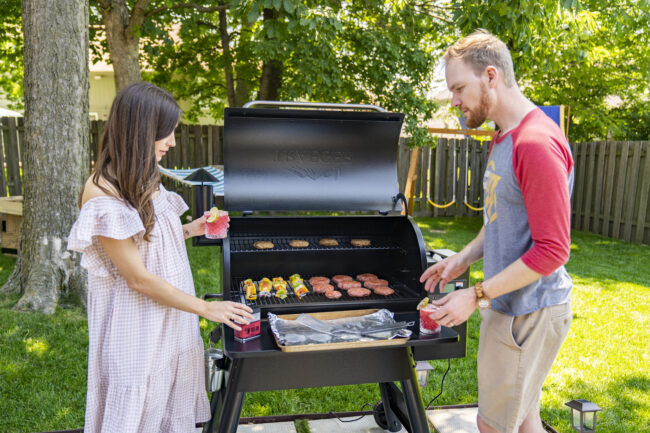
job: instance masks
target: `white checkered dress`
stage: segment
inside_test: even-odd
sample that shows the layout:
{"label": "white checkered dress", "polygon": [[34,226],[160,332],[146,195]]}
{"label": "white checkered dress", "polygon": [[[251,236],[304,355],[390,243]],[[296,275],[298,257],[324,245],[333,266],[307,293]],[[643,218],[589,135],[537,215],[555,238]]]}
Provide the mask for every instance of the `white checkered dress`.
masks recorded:
{"label": "white checkered dress", "polygon": [[147,269],[188,294],[195,295],[194,287],[179,216],[188,209],[180,196],[160,186],[160,193],[154,200],[156,222],[149,242],[143,241],[144,227],[136,210],[118,199],[103,196],[87,200],[69,234],[68,249],[83,252],[81,265],[88,270],[88,320],[89,340],[87,396],[84,432],[181,432],[195,432],[195,423],[210,419],[209,406],[204,386],[203,361],[203,345],[200,335],[197,316],[161,304],[131,289],[103,250],[96,236],[118,239],[134,238]]}

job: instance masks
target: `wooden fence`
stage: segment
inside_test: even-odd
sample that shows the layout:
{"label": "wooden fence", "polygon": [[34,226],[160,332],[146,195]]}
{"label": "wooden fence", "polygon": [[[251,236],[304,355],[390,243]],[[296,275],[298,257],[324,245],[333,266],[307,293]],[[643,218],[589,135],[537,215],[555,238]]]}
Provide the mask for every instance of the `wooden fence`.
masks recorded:
{"label": "wooden fence", "polygon": [[[576,172],[572,203],[572,228],[587,231],[632,242],[650,244],[650,142],[620,142],[603,141],[572,144]],[[482,186],[482,177],[485,167],[489,143],[470,140],[440,139],[435,148],[419,149],[413,196],[413,215],[455,216],[480,214],[469,207],[478,208],[483,207]],[[400,145],[399,181],[401,189],[405,186],[411,151]],[[443,208],[432,206],[429,200],[440,206],[452,204]]]}
{"label": "wooden fence", "polygon": [[573,148],[576,170],[576,179],[572,203],[573,218],[572,222],[573,228],[600,234],[611,237],[639,243],[650,244],[650,142],[590,142],[573,144]]}
{"label": "wooden fence", "polygon": [[[175,132],[177,146],[169,150],[160,163],[164,167],[175,169],[184,169],[212,165],[223,165],[222,145],[223,127],[212,125],[196,125],[180,124]],[[105,125],[105,121],[90,121],[91,141],[91,160],[94,161],[97,153],[99,141]]]}
{"label": "wooden fence", "polygon": [[[576,169],[576,178],[572,202],[572,228],[639,243],[650,244],[650,142],[591,142],[572,144]],[[412,211],[415,216],[479,216],[483,207],[482,178],[486,165],[489,142],[466,139],[439,139],[435,147],[418,149],[413,181]],[[187,125],[182,123],[176,130],[177,146],[169,151],[160,164],[169,168],[188,168],[223,164],[222,142],[223,130],[222,126]],[[0,177],[0,196],[22,195],[21,151],[23,141],[23,118],[1,118],[0,164],[6,168]],[[398,180],[402,192],[407,182],[412,150],[401,141],[398,156]],[[97,153],[98,144],[104,125],[104,121],[90,121],[92,161]],[[174,189],[190,201],[192,196],[189,188],[165,180],[166,187]]]}
{"label": "wooden fence", "polygon": [[[435,147],[430,148],[408,149],[403,142],[399,148],[398,177],[400,190],[404,191],[407,179],[411,152],[417,151],[417,166],[415,171],[412,200],[412,214],[418,216],[475,216],[482,215],[483,200],[482,195],[482,178],[487,160],[489,142],[466,139],[447,139],[439,138]],[[406,191],[405,196],[410,197],[410,192]]]}

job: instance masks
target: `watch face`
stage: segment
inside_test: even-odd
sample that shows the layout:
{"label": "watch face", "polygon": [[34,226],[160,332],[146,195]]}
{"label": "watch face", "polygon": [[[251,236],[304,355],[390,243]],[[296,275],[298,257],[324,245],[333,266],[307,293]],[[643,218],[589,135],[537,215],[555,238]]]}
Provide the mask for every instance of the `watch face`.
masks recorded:
{"label": "watch face", "polygon": [[480,299],[478,303],[479,308],[480,308],[484,309],[489,307],[489,301],[485,299]]}

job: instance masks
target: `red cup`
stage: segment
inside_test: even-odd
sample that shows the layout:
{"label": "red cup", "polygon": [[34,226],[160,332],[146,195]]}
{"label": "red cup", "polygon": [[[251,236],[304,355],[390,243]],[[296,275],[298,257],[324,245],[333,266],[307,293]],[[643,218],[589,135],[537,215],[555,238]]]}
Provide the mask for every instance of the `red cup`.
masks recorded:
{"label": "red cup", "polygon": [[[206,221],[205,232],[205,237],[211,239],[221,239],[226,237],[228,228],[229,218],[227,211],[219,210],[217,219],[211,223]],[[207,219],[210,216],[210,212],[205,212],[204,215]]]}
{"label": "red cup", "polygon": [[419,312],[420,314],[420,334],[427,335],[431,335],[439,333],[442,327],[431,317],[434,312],[438,310],[438,306],[431,304],[429,304],[424,307],[420,308]]}

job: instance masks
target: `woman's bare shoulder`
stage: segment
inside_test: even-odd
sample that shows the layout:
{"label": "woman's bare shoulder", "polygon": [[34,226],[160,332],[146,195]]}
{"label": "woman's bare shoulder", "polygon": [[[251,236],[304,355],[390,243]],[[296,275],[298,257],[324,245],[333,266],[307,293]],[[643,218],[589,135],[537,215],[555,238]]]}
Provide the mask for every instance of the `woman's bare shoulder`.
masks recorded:
{"label": "woman's bare shoulder", "polygon": [[101,197],[116,197],[116,194],[110,194],[103,189],[110,191],[114,189],[108,182],[101,178],[99,179],[99,183],[104,189],[100,188],[93,180],[92,174],[87,180],[84,186],[83,192],[81,200],[81,207],[88,201],[94,198]]}

